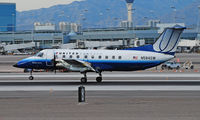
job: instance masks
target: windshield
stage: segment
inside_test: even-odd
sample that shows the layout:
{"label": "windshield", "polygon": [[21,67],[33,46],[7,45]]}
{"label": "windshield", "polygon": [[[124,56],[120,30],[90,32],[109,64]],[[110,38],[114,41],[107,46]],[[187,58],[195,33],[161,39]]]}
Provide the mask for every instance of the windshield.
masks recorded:
{"label": "windshield", "polygon": [[39,57],[43,57],[43,53],[41,52],[38,53],[34,56]]}

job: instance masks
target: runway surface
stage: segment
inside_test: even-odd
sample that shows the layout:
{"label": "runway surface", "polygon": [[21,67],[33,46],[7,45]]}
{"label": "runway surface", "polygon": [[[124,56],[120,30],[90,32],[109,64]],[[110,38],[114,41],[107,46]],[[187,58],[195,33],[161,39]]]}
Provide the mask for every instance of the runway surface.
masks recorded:
{"label": "runway surface", "polygon": [[35,80],[32,81],[28,80],[29,74],[21,74],[23,73],[15,74],[0,74],[0,91],[76,91],[80,85],[84,85],[88,91],[149,91],[147,90],[156,91],[186,91],[184,90],[191,91],[200,91],[200,73],[158,73],[160,74],[154,73],[147,73],[121,72],[106,72],[103,76],[104,81],[101,83],[96,83],[95,78],[97,75],[93,73],[88,74],[88,83],[81,84],[79,79],[83,76],[78,73],[60,73],[56,74],[50,73],[34,73]]}
{"label": "runway surface", "polygon": [[77,92],[56,91],[46,92],[23,92],[0,92],[0,119],[3,120],[103,120],[166,120],[199,120],[200,116],[199,112],[200,110],[200,96],[199,92],[191,91],[172,92],[146,91],[95,91],[94,92],[90,91],[86,92],[86,103],[78,103]]}
{"label": "runway surface", "polygon": [[[178,72],[147,72],[143,71],[145,72],[103,72],[102,75],[105,81],[106,80],[138,80],[136,79],[143,80],[155,80],[153,79],[160,80],[172,79],[175,80],[182,80],[187,79],[185,80],[191,79],[192,80],[197,79],[195,80],[200,80],[200,76],[199,72],[195,73],[187,72],[182,73]],[[33,73],[35,80],[79,80],[79,79],[84,76],[77,72],[78,73],[58,73],[54,74],[53,72],[46,73],[46,72],[39,73],[39,72],[37,73]],[[0,80],[27,80],[30,75],[29,73],[0,73]],[[87,76],[89,80],[94,80],[98,75],[99,74],[93,73],[88,73]]]}
{"label": "runway surface", "polygon": [[[104,81],[101,83],[96,83],[94,78],[98,75],[94,73],[88,73],[89,80],[88,83],[81,84],[79,78],[83,76],[78,73],[57,73],[56,75],[53,73],[34,73],[35,80],[31,81],[27,79],[29,75],[28,73],[0,73],[0,120],[75,120],[134,120],[199,120],[200,118],[200,77],[199,73],[174,73],[168,72],[164,73],[144,72],[105,72],[103,75]],[[78,86],[84,85],[86,92],[86,103],[78,103]]]}

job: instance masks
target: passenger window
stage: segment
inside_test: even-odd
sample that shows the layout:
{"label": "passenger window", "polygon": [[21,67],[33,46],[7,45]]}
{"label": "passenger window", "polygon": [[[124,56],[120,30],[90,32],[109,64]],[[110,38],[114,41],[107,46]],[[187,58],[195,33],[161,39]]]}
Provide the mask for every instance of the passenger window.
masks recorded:
{"label": "passenger window", "polygon": [[112,59],[115,59],[115,56],[112,56]]}
{"label": "passenger window", "polygon": [[62,52],[58,53],[61,54],[62,54]]}
{"label": "passenger window", "polygon": [[84,58],[87,59],[87,55],[85,55]]}
{"label": "passenger window", "polygon": [[105,56],[105,59],[108,59],[108,56]]}
{"label": "passenger window", "polygon": [[62,53],[65,54],[65,52]]}
{"label": "passenger window", "polygon": [[77,58],[80,58],[79,54],[78,56],[77,54]]}
{"label": "passenger window", "polygon": [[91,56],[92,59],[94,59],[94,56]]}
{"label": "passenger window", "polygon": [[63,55],[63,59],[64,58],[67,56]]}
{"label": "passenger window", "polygon": [[73,56],[71,54],[69,58],[73,58]]}
{"label": "passenger window", "polygon": [[100,59],[103,57],[101,56],[97,57]]}
{"label": "passenger window", "polygon": [[121,55],[120,57],[119,55],[118,59],[122,59]]}

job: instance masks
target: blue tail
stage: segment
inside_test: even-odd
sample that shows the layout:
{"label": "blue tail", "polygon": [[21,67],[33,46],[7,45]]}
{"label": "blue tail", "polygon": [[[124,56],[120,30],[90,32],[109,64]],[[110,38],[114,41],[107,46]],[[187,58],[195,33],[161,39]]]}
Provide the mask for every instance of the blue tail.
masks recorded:
{"label": "blue tail", "polygon": [[187,28],[178,25],[174,25],[176,26],[169,28],[165,28],[165,29],[158,39],[157,40],[153,45],[147,45],[139,47],[127,49],[128,50],[136,50],[149,51],[161,53],[173,55],[175,54],[177,47],[178,44],[180,40],[180,37],[184,29],[185,29]]}

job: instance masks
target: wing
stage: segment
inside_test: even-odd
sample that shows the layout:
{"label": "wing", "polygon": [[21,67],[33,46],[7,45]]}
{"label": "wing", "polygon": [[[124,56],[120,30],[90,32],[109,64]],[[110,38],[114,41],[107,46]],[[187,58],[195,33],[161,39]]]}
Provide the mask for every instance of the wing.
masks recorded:
{"label": "wing", "polygon": [[70,71],[84,72],[87,71],[95,71],[92,67],[90,63],[84,61],[73,59],[63,59],[61,60],[57,60],[57,62],[56,66],[60,68],[64,68],[69,70]]}

